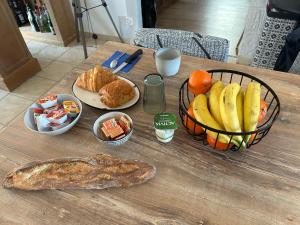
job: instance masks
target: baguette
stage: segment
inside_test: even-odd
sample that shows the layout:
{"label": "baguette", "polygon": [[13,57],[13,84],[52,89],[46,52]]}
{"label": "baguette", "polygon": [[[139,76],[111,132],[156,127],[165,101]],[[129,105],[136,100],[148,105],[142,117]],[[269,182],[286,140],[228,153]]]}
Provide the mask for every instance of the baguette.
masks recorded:
{"label": "baguette", "polygon": [[155,167],[144,162],[136,160],[124,160],[105,154],[99,154],[94,156],[83,158],[69,158],[55,159],[44,161],[32,162],[18,168],[8,174],[3,181],[3,187],[23,190],[27,190],[66,189],[103,189],[113,187],[128,187],[134,185],[143,183],[154,177],[156,171]]}

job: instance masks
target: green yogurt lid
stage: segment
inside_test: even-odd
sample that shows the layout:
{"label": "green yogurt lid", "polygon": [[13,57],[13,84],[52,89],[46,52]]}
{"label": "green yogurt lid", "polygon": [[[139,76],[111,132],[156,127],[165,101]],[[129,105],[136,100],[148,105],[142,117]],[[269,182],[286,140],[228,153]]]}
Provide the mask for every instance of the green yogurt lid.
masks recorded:
{"label": "green yogurt lid", "polygon": [[156,129],[160,129],[164,130],[169,129],[177,129],[176,116],[174,114],[170,113],[159,113],[154,116],[154,126]]}

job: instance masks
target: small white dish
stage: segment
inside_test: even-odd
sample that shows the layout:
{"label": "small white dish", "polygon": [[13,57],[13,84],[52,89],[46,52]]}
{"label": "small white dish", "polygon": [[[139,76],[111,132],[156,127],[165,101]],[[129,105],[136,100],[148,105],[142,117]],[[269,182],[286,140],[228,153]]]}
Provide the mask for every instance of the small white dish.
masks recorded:
{"label": "small white dish", "polygon": [[79,99],[71,95],[65,94],[60,94],[58,95],[57,96],[57,102],[60,103],[64,101],[73,101],[77,103],[79,107],[80,111],[77,117],[69,124],[59,129],[51,131],[39,131],[38,132],[37,127],[34,121],[33,110],[35,108],[39,108],[39,105],[36,103],[32,104],[27,110],[24,116],[24,123],[27,128],[32,131],[40,134],[49,135],[53,136],[62,134],[66,132],[72,128],[78,121],[81,116],[82,112],[82,105]]}
{"label": "small white dish", "polygon": [[[110,112],[102,115],[94,122],[93,129],[93,133],[96,138],[99,142],[113,146],[119,146],[127,142],[132,135],[133,131],[133,122],[131,118],[131,117],[124,113],[120,112]],[[131,129],[129,133],[124,136],[123,138],[116,140],[106,140],[103,138],[99,136],[99,132],[98,132],[100,124],[101,126],[103,122],[109,119],[117,117],[121,117],[119,116],[125,116],[129,121],[131,125]]]}

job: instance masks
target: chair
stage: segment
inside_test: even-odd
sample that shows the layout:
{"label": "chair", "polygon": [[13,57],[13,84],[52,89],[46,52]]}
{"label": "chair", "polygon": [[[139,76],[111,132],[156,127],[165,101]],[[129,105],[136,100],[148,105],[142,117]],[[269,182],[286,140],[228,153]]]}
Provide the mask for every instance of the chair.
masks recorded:
{"label": "chair", "polygon": [[168,29],[148,28],[142,28],[137,31],[135,36],[133,39],[133,44],[139,46],[156,50],[162,47],[168,47],[175,48],[180,50],[182,54],[186,55],[199,57],[206,58],[219,61],[227,61],[228,54],[229,50],[229,42],[227,39],[206,35],[208,36],[201,35],[197,33],[186,31]]}
{"label": "chair", "polygon": [[[297,20],[289,15],[284,17],[282,13],[288,12],[285,10],[270,10],[269,6],[266,7],[266,1],[256,0],[251,0],[252,2],[249,8],[246,20],[243,38],[242,38],[238,56],[238,63],[245,64],[257,67],[269,69],[273,69],[277,59],[285,43],[286,37],[294,29],[297,24]],[[289,72],[300,74],[300,55],[299,53],[292,67]],[[284,1],[286,0],[274,1],[270,0],[268,2],[274,7],[274,2],[282,4],[286,4],[292,2],[294,6],[293,9],[296,10],[296,2],[299,6],[298,0],[292,0]]]}
{"label": "chair", "polygon": [[270,17],[266,15],[262,31],[261,31],[256,49],[251,66],[269,69],[273,69],[276,61],[282,48],[285,43],[285,39],[288,34],[293,30],[297,22],[294,20],[283,19]]}

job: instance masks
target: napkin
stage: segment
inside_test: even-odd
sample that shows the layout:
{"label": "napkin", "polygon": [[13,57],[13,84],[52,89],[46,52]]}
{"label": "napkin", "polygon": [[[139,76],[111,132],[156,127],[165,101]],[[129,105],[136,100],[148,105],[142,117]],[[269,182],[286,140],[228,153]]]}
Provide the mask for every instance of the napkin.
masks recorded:
{"label": "napkin", "polygon": [[[120,51],[116,51],[112,56],[102,63],[102,66],[105,67],[110,68],[110,64],[112,60],[113,60],[119,56],[123,54],[124,53]],[[130,71],[136,63],[140,60],[141,56],[139,56],[133,61],[122,69],[121,71],[126,73]],[[121,57],[118,61],[118,63],[116,67],[112,69],[114,69],[118,68],[118,66],[122,64],[130,55],[126,53],[126,54]]]}

